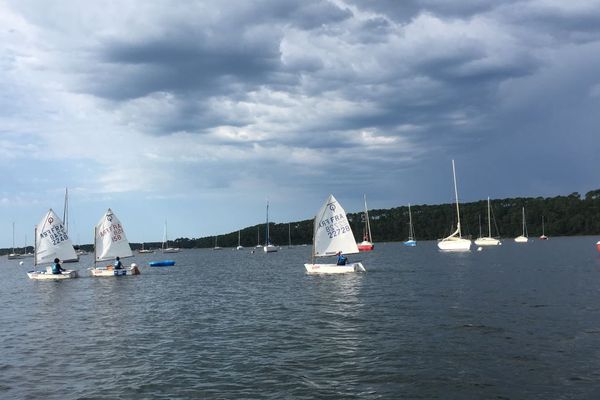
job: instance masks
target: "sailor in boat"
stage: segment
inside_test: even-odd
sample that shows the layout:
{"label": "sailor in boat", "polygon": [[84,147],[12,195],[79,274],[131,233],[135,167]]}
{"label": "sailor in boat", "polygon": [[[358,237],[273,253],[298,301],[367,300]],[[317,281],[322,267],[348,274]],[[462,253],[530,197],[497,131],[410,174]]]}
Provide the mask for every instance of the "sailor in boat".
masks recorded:
{"label": "sailor in boat", "polygon": [[340,266],[346,265],[347,261],[347,257],[343,255],[341,251],[338,251],[336,255],[338,256],[337,261],[337,265]]}
{"label": "sailor in boat", "polygon": [[117,256],[115,260],[114,267],[114,269],[123,269],[123,266],[119,256]]}
{"label": "sailor in boat", "polygon": [[61,267],[61,266],[59,258],[55,258],[52,267],[52,274],[61,274],[63,270],[64,271],[66,270]]}

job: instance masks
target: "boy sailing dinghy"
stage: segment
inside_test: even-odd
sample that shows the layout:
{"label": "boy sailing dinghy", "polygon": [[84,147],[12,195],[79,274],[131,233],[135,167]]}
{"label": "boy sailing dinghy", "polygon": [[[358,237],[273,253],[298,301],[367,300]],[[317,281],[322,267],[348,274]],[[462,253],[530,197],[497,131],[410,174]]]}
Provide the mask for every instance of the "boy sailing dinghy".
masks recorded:
{"label": "boy sailing dinghy", "polygon": [[307,273],[311,274],[326,273],[324,274],[359,272],[366,272],[361,262],[350,263],[346,265],[328,264],[315,264],[315,257],[335,256],[339,251],[343,254],[355,254],[359,252],[354,236],[346,216],[346,212],[338,202],[333,195],[330,195],[319,211],[315,218],[314,223],[312,255],[312,263],[308,264],[304,264],[306,269]]}
{"label": "boy sailing dinghy", "polygon": [[112,264],[104,267],[97,267],[97,262],[109,260],[114,260],[117,256],[121,258],[133,257],[131,249],[123,228],[118,218],[113,213],[110,207],[96,226],[95,231],[94,247],[95,251],[95,259],[94,268],[91,269],[92,276],[97,277],[116,276],[139,275],[140,271],[134,262],[129,267],[125,266],[121,269],[115,269]]}
{"label": "boy sailing dinghy", "polygon": [[[60,260],[73,258],[76,254],[73,245],[66,232],[64,224],[51,208],[41,221],[35,228],[34,261],[34,266],[41,264],[51,264],[56,257]],[[30,279],[43,280],[53,280],[75,278],[79,276],[77,270],[66,270],[59,274],[53,274],[49,265],[45,271],[29,271],[27,274]]]}

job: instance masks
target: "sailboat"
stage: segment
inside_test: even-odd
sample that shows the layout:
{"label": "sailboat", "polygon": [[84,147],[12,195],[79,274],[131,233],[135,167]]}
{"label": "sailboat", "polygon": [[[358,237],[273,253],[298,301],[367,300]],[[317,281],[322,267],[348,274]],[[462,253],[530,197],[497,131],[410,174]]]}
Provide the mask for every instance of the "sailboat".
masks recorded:
{"label": "sailboat", "polygon": [[471,240],[466,239],[462,238],[461,228],[460,221],[460,213],[458,197],[456,178],[455,167],[455,163],[452,159],[452,165],[455,195],[457,215],[457,227],[456,231],[449,236],[445,238],[438,241],[438,248],[443,251],[454,252],[470,251],[471,244]]}
{"label": "sailboat", "polygon": [[364,196],[365,211],[364,215],[365,221],[363,232],[363,241],[357,244],[359,251],[371,251],[374,249],[374,245],[372,242],[372,238],[369,218],[366,199],[366,193]]}
{"label": "sailboat", "polygon": [[167,221],[165,219],[164,230],[164,235],[161,250],[164,253],[176,253],[180,252],[180,248],[177,248],[169,247],[168,244]]}
{"label": "sailboat", "polygon": [[291,237],[291,223],[288,223],[288,248],[292,248]]}
{"label": "sailboat", "polygon": [[[75,251],[72,243],[67,234],[65,227],[59,217],[58,217],[51,208],[35,228],[34,235],[35,239],[34,246],[34,266],[52,263],[55,258],[61,260],[75,257]],[[52,280],[76,278],[79,273],[75,270],[66,270],[59,274],[52,274],[51,267],[47,266],[46,271],[30,271],[26,273],[30,279],[43,280]]]}
{"label": "sailboat", "polygon": [[97,277],[120,276],[139,275],[141,273],[134,262],[129,266],[123,266],[123,269],[115,269],[112,264],[104,267],[97,267],[97,263],[102,261],[113,260],[117,257],[124,258],[132,257],[133,255],[122,225],[116,215],[109,208],[95,227],[94,234],[94,267],[90,269],[92,276]]}
{"label": "sailboat", "polygon": [[222,248],[218,246],[218,235],[216,235],[215,238],[215,244],[213,248],[213,250],[222,250]]}
{"label": "sailboat", "polygon": [[241,246],[241,232],[242,231],[238,230],[238,244],[236,248],[236,250],[240,250],[244,248],[245,247]]}
{"label": "sailboat", "polygon": [[142,245],[141,249],[138,250],[138,253],[143,254],[155,253],[154,252],[154,250],[150,249],[145,249],[145,245],[142,241]]}
{"label": "sailboat", "polygon": [[270,240],[269,231],[269,203],[267,200],[266,217],[266,235],[265,244],[263,248],[263,249],[265,253],[276,252],[278,251],[278,248],[272,244],[271,244]]}
{"label": "sailboat", "polygon": [[[481,237],[481,230],[479,237],[474,243],[478,246],[490,246],[501,245],[501,240],[491,237],[491,212],[490,199],[488,196],[487,201],[487,210],[488,216],[487,214],[488,222],[488,237]],[[480,226],[481,229],[481,223]]]}
{"label": "sailboat", "polygon": [[260,248],[263,246],[260,243],[260,228],[261,227],[257,226],[257,246],[256,244],[255,248]]}
{"label": "sailboat", "polygon": [[548,240],[548,238],[545,234],[544,220],[544,216],[542,216],[542,235],[538,238],[541,240]]}
{"label": "sailboat", "polygon": [[304,264],[308,274],[325,274],[357,272],[366,272],[361,262],[350,263],[346,265],[328,264],[319,264],[315,263],[315,257],[335,256],[339,252],[346,254],[355,254],[359,252],[354,236],[346,216],[345,211],[333,195],[330,195],[317,214],[314,221],[312,256],[311,264]]}
{"label": "sailboat", "polygon": [[21,259],[22,258],[22,254],[19,254],[15,252],[15,238],[14,240],[15,232],[15,224],[13,221],[12,226],[12,239],[13,237],[12,246],[12,252],[7,255],[7,258],[10,260],[17,259]]}
{"label": "sailboat", "polygon": [[404,245],[412,247],[416,246],[417,243],[415,239],[414,231],[412,221],[411,208],[410,204],[408,204],[409,222],[409,237],[407,241],[403,242]]}
{"label": "sailboat", "polygon": [[519,236],[514,239],[515,242],[520,243],[528,243],[527,230],[525,219],[525,214],[524,207],[522,207],[522,235]]}

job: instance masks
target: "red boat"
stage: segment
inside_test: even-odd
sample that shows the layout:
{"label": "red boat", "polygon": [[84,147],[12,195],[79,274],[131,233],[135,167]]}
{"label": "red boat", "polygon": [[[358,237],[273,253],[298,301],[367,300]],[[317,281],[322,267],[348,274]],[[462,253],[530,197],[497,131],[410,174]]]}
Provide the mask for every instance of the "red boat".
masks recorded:
{"label": "red boat", "polygon": [[374,244],[372,243],[372,239],[370,227],[369,218],[366,200],[366,195],[364,196],[365,208],[365,212],[364,216],[365,224],[363,234],[363,240],[361,243],[357,243],[358,251],[372,251],[374,248]]}
{"label": "red boat", "polygon": [[596,244],[597,245],[597,249],[600,253],[600,242],[599,240]]}

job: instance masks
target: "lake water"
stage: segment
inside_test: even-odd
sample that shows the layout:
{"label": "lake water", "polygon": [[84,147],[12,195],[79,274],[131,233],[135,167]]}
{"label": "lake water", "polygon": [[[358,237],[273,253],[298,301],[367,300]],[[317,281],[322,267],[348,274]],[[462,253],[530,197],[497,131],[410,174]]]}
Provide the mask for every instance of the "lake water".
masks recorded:
{"label": "lake water", "polygon": [[[398,243],[377,244],[374,252],[350,256],[351,261],[361,259],[369,272],[339,276],[311,276],[304,273],[303,263],[309,261],[310,247],[283,248],[277,253],[226,250],[189,250],[178,254],[137,256],[135,260],[142,268],[141,276],[114,278],[93,278],[87,275],[91,255],[76,264],[66,264],[79,270],[82,278],[55,282],[30,281],[25,274],[32,260],[2,260],[0,332],[0,398],[13,399],[287,399],[545,399],[600,398],[600,254],[595,250],[595,237],[559,238],[519,245],[507,240],[503,246],[464,254],[440,254],[434,242],[420,242],[416,248],[407,248]],[[147,260],[176,259],[176,267],[147,268]]]}

